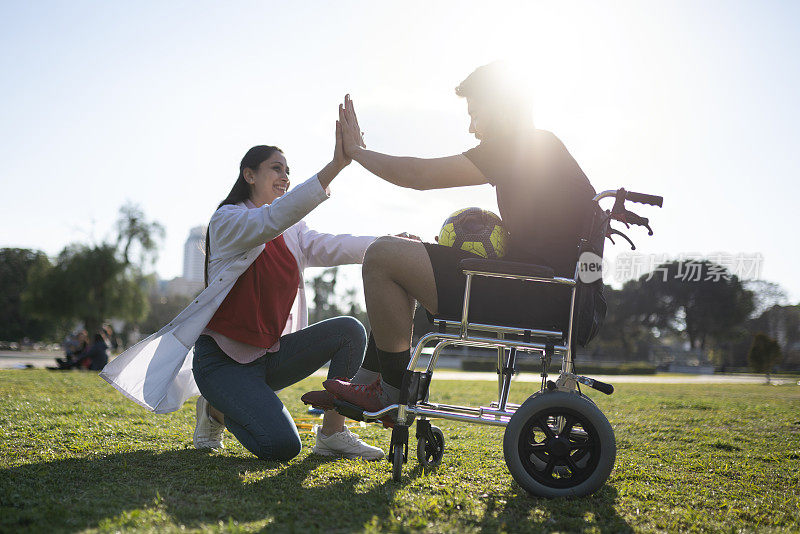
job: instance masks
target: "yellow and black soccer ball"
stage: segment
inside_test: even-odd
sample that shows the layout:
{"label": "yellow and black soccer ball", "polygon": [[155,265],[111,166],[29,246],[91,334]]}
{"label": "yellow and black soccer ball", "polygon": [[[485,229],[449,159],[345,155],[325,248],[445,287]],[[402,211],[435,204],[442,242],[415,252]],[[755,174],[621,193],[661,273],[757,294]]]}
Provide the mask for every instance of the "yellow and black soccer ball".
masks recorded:
{"label": "yellow and black soccer ball", "polygon": [[471,252],[488,259],[498,259],[504,257],[506,253],[509,239],[509,235],[499,216],[490,211],[475,207],[470,207],[459,210],[451,214],[444,223],[439,233],[438,242],[441,245],[458,248]]}

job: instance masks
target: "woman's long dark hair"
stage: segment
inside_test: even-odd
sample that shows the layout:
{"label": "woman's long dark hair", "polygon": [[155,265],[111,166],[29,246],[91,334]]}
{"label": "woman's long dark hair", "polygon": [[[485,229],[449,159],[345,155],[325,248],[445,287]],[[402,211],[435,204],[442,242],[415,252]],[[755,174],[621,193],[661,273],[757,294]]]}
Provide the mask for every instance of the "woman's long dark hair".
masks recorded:
{"label": "woman's long dark hair", "polygon": [[[250,186],[246,181],[244,177],[244,170],[249,169],[257,171],[261,163],[269,159],[276,151],[282,153],[282,150],[274,146],[258,145],[249,149],[241,161],[239,173],[237,178],[227,197],[218,205],[217,209],[225,205],[232,204],[236,204],[250,198],[251,191]],[[210,251],[210,244],[209,239],[210,225],[206,229],[205,244],[205,266],[204,270],[205,286],[208,287],[208,266]]]}

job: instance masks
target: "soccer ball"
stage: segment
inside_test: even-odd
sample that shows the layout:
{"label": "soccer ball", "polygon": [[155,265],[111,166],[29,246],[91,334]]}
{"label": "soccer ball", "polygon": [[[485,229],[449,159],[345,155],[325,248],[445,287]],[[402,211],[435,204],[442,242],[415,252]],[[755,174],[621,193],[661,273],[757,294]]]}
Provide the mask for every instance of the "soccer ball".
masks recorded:
{"label": "soccer ball", "polygon": [[509,237],[500,217],[490,211],[475,207],[471,207],[456,211],[447,218],[440,231],[438,243],[445,246],[458,248],[489,259],[497,259],[505,256]]}

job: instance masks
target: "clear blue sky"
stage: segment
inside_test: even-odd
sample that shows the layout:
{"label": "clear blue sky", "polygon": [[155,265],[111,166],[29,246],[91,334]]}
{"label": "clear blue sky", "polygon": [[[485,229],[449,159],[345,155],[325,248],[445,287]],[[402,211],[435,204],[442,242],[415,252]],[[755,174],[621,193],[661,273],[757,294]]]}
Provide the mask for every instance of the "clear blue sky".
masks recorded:
{"label": "clear blue sky", "polygon": [[[598,190],[621,187],[664,195],[664,210],[647,210],[657,234],[649,239],[634,231],[643,254],[763,254],[763,277],[788,289],[793,302],[800,300],[796,239],[800,127],[800,65],[794,56],[800,48],[800,4],[793,2],[569,2],[364,2],[63,2],[6,0],[0,4],[0,246],[35,247],[53,255],[70,242],[107,239],[120,206],[128,200],[141,204],[147,215],[165,225],[167,233],[156,269],[164,279],[181,274],[183,243],[191,227],[204,224],[234,180],[241,155],[253,144],[277,144],[285,150],[296,183],[315,173],[331,156],[337,102],[348,91],[354,96],[369,147],[399,155],[440,156],[462,152],[477,142],[468,135],[465,103],[453,95],[453,87],[479,65],[504,57],[523,65],[533,85],[536,124],[560,136]],[[497,210],[490,186],[435,192],[407,191],[382,183],[353,164],[333,183],[334,196],[307,218],[312,226],[323,231],[383,234],[410,231],[430,240],[448,213],[473,204]],[[358,271],[349,271],[353,285]]]}

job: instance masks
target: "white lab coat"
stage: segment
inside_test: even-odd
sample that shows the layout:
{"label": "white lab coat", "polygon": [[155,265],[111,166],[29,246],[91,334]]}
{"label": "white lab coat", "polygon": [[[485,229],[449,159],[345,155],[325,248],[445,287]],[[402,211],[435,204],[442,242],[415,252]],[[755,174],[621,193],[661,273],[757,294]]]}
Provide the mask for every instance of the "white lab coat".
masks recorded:
{"label": "white lab coat", "polygon": [[199,394],[192,372],[193,345],[239,277],[262,252],[266,243],[282,233],[288,248],[297,260],[300,275],[297,295],[285,334],[307,327],[307,310],[303,273],[305,267],[362,263],[366,249],[376,237],[326,234],[310,230],[301,219],[328,197],[315,175],[273,202],[260,208],[248,209],[243,203],[223,206],[215,212],[210,221],[209,285],[202,293],[168,324],[155,333],[126,350],[104,368],[99,375],[130,399],[154,413],[168,413],[179,409],[188,398]]}

